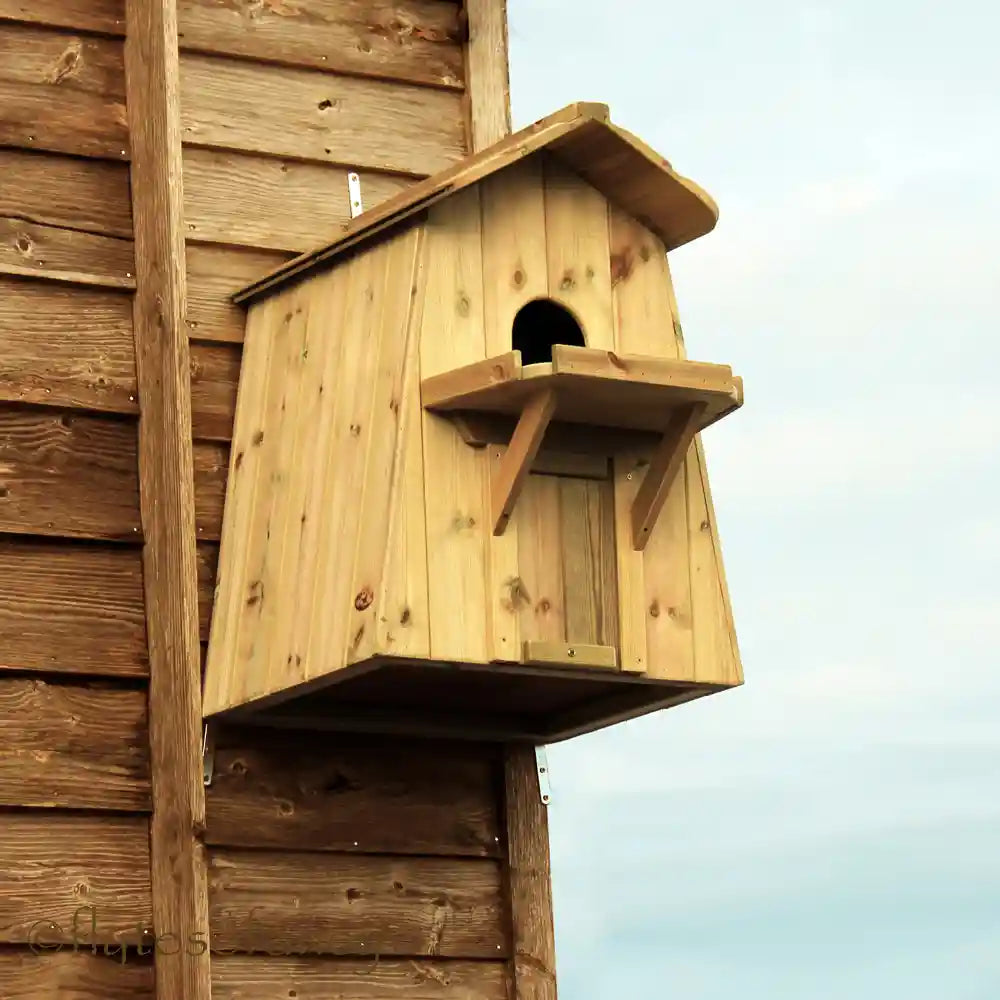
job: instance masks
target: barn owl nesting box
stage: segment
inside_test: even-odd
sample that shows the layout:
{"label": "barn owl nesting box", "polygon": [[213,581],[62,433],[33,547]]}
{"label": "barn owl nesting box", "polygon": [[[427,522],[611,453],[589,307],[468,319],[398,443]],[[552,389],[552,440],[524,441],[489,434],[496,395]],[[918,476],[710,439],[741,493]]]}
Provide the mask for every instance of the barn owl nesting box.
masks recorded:
{"label": "barn owl nesting box", "polygon": [[666,252],[711,231],[718,215],[711,199],[638,140],[610,123],[603,105],[573,105],[358,217],[334,243],[296,259],[238,295],[249,310],[223,525],[217,594],[206,668],[205,711],[285,724],[554,741],[740,684],[742,677],[699,433],[742,404],[742,384],[727,366],[686,360],[672,290]]}

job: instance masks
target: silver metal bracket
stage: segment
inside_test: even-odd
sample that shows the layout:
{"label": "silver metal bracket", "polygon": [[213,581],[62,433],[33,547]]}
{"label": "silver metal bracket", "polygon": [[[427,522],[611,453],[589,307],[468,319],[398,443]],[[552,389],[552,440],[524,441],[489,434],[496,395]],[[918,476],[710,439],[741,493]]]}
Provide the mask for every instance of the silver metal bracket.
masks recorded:
{"label": "silver metal bracket", "polygon": [[214,733],[211,732],[209,723],[205,723],[203,731],[203,745],[202,749],[203,763],[203,782],[206,787],[210,786],[214,777],[215,748]]}
{"label": "silver metal bracket", "polygon": [[535,747],[536,766],[539,783],[540,798],[543,805],[548,806],[551,801],[551,791],[549,769],[544,745]]}
{"label": "silver metal bracket", "polygon": [[351,218],[356,218],[363,212],[363,208],[360,177],[356,172],[348,172],[348,183]]}

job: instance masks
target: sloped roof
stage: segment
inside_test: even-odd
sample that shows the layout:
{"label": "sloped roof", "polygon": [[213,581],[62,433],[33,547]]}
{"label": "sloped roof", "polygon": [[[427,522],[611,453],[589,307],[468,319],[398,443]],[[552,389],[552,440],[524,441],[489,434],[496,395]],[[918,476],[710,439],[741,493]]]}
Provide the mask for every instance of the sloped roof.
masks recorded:
{"label": "sloped roof", "polygon": [[719,214],[713,199],[693,182],[677,174],[668,162],[636,137],[611,123],[607,105],[577,102],[414,185],[352,220],[332,242],[295,258],[233,296],[236,302],[247,304],[332,262],[337,256],[420,213],[428,207],[525,158],[543,152],[554,157],[602,193],[611,202],[652,230],[669,251],[713,230]]}

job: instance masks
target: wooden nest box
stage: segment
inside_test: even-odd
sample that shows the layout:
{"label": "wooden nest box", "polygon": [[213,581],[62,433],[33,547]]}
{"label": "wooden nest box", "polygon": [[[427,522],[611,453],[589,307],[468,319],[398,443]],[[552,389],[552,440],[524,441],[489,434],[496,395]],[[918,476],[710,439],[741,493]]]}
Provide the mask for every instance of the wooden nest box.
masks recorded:
{"label": "wooden nest box", "polygon": [[699,433],[742,405],[742,384],[729,367],[686,359],[665,253],[711,231],[718,215],[713,200],[637,139],[611,124],[602,105],[574,105],[359,215],[333,244],[295,259],[237,295],[248,314],[222,534],[217,595],[206,666],[205,715],[228,714],[272,724],[554,741],[737,685],[742,678]]}

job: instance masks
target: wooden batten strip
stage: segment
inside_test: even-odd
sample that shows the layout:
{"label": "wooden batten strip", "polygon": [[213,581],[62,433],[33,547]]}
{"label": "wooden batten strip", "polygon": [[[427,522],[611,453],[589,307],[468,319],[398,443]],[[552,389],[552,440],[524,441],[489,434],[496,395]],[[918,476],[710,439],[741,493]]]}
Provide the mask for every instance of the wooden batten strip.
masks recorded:
{"label": "wooden batten strip", "polygon": [[4,985],[5,997],[15,1000],[48,1000],[55,997],[70,997],[74,1000],[154,1000],[154,970],[151,962],[130,951],[125,962],[112,946],[106,956],[101,948],[95,955],[87,946],[75,952],[70,943],[58,950],[33,948],[0,949],[0,980]]}
{"label": "wooden batten strip", "polygon": [[[301,252],[313,246],[324,234],[336,235],[351,219],[347,177],[349,167],[324,163],[311,163],[222,149],[188,148],[184,152],[185,234],[188,240],[271,250]],[[365,209],[372,208],[410,186],[412,178],[368,171],[359,171]],[[243,211],[246,204],[253,204],[253,211]]]}
{"label": "wooden batten strip", "polygon": [[264,951],[292,954],[395,957],[412,956],[495,959],[509,958],[509,939],[503,927],[499,864],[492,859],[409,857],[215,850],[210,855],[211,936],[214,948],[243,952]]}
{"label": "wooden batten strip", "polygon": [[42,281],[0,277],[0,400],[69,409],[128,414],[138,413],[132,304],[128,296],[106,290],[73,288]]}
{"label": "wooden batten strip", "polygon": [[[205,813],[201,752],[202,726],[190,392],[190,359],[184,312],[185,288],[177,14],[174,0],[127,0],[126,70],[133,155],[131,180],[137,263],[137,286],[134,316],[139,393],[142,405],[138,458],[142,518],[145,531],[144,572],[150,655],[149,723],[153,810],[150,826],[152,912],[155,931],[187,937],[208,932],[207,884],[199,832],[204,829]],[[178,954],[156,956],[156,989],[159,999],[211,1000],[209,956],[184,947]]]}
{"label": "wooden batten strip", "polygon": [[291,851],[374,853],[452,857],[499,857],[500,851],[499,809],[495,788],[495,750],[488,746],[329,734],[323,737],[323,752],[317,755],[315,735],[221,727],[215,741],[215,775],[207,793],[207,842],[213,845]]}
{"label": "wooden batten strip", "polygon": [[[22,944],[61,943],[71,951],[74,929],[84,955],[91,945],[116,944],[124,940],[139,943],[150,920],[149,822],[146,817],[101,816],[31,811],[4,813],[0,826],[0,943]],[[6,997],[9,982],[1,979]]]}
{"label": "wooden batten strip", "polygon": [[396,0],[392,5],[372,5],[370,0],[300,0],[293,6],[266,6],[254,10],[252,31],[248,29],[245,17],[239,11],[210,0],[184,0],[179,6],[181,50],[240,57],[263,62],[461,90],[464,73],[462,54],[463,20],[460,6],[433,0]]}
{"label": "wooden batten strip", "polygon": [[213,958],[213,1000],[272,1000],[276,997],[298,997],[304,1000],[419,1000],[432,997],[436,1000],[509,1000],[504,963],[495,961],[434,960],[425,958],[387,960],[380,957],[365,960],[299,956],[290,957],[226,955]]}
{"label": "wooden batten strip", "polygon": [[226,58],[188,54],[182,57],[181,96],[185,144],[202,147],[241,150],[246,152],[405,174],[418,177],[428,176],[456,162],[466,153],[460,94],[402,84],[392,84],[314,71],[253,64]]}
{"label": "wooden batten strip", "polygon": [[513,927],[513,951],[512,972],[515,1000],[556,1000],[555,949],[551,887],[547,807],[542,803],[534,751],[528,745],[511,745],[507,750],[505,765],[505,810],[508,863],[508,895]]}
{"label": "wooden batten strip", "polygon": [[0,145],[58,152],[81,156],[125,160],[129,158],[129,132],[126,119],[122,45],[119,40],[76,35],[25,25],[0,22],[0,107],[5,108],[0,124]]}
{"label": "wooden batten strip", "polygon": [[131,420],[8,405],[0,406],[0,532],[27,535],[129,542],[142,541],[136,466],[136,427]]}
{"label": "wooden batten strip", "polygon": [[125,0],[0,0],[0,19],[121,36],[125,35]]}
{"label": "wooden batten strip", "polygon": [[470,148],[477,152],[488,147],[511,132],[510,91],[508,56],[508,34],[506,0],[466,0],[465,7],[468,20],[468,40],[466,48],[466,72],[469,100]]}
{"label": "wooden batten strip", "polygon": [[145,692],[48,683],[40,679],[0,678],[0,805],[146,811],[150,808],[149,757]]}
{"label": "wooden batten strip", "polygon": [[5,671],[31,671],[62,674],[71,673],[117,677],[144,677],[148,672],[141,558],[139,550],[130,546],[109,546],[0,537],[0,678]]}
{"label": "wooden batten strip", "polygon": [[91,160],[16,149],[0,149],[0,176],[4,177],[0,191],[0,216],[42,226],[127,239],[132,238],[131,198],[129,188],[129,172],[126,164]]}

